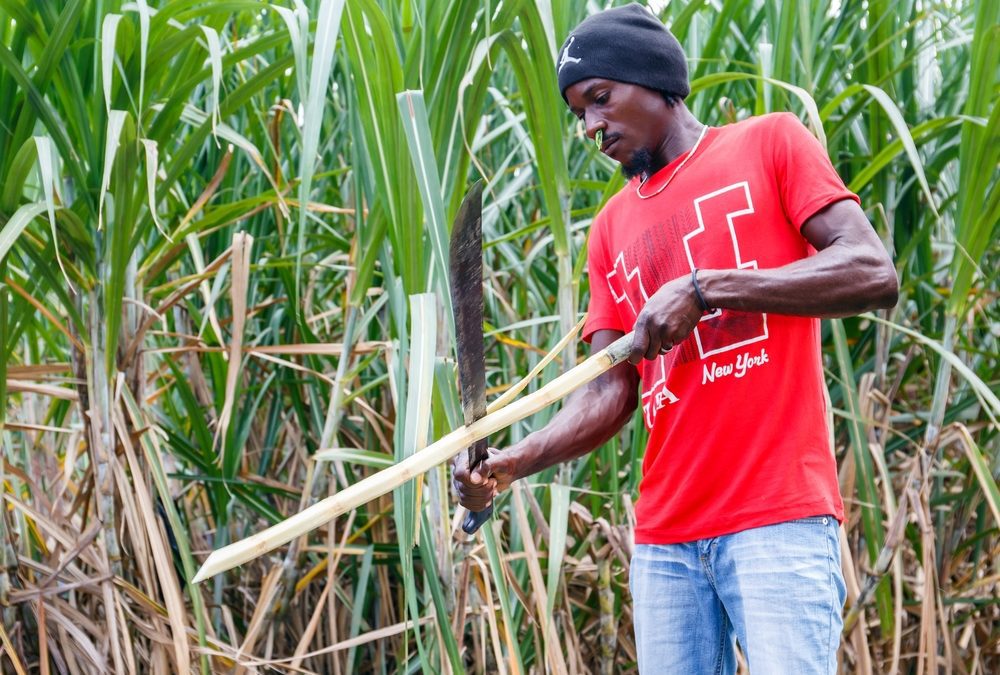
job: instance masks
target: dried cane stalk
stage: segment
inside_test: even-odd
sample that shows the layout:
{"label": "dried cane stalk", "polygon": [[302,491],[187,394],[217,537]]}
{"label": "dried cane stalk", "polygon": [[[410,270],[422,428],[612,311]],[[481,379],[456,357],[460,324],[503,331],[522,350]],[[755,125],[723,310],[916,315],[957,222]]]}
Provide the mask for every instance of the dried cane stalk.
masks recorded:
{"label": "dried cane stalk", "polygon": [[405,482],[450,459],[476,441],[511,425],[561,399],[579,387],[591,381],[626,359],[631,348],[633,334],[629,333],[533,393],[485,416],[471,425],[457,429],[397,464],[360,481],[269,528],[217,550],[210,554],[191,582],[196,583],[254,559],[326,523],[333,518],[388,493]]}

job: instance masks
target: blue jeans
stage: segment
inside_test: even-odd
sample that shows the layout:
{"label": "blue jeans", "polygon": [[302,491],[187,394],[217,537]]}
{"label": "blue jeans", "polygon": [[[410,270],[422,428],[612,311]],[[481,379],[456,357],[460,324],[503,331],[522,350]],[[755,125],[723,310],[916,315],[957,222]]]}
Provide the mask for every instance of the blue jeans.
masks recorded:
{"label": "blue jeans", "polygon": [[838,522],[831,516],[819,516],[751,529],[719,537],[672,545],[637,545],[631,564],[630,584],[639,668],[641,675],[675,673],[679,675],[726,674],[736,673],[735,643],[738,639],[752,675],[835,674],[846,590],[841,571]]}

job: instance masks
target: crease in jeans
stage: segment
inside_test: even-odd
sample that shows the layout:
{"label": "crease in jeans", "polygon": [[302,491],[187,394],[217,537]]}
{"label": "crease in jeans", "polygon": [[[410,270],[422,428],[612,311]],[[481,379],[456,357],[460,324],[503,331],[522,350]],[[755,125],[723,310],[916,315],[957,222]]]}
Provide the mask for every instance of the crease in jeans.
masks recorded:
{"label": "crease in jeans", "polygon": [[[831,611],[828,612],[828,625],[826,655],[826,661],[829,665],[831,658],[831,650],[833,650],[833,631],[834,617],[833,608],[837,606],[836,597],[837,592],[836,589],[835,570],[833,568],[833,555],[831,539],[834,539],[828,526],[826,532],[828,575]],[[836,542],[839,546],[839,535]]]}
{"label": "crease in jeans", "polygon": [[[698,541],[698,557],[708,581],[716,595],[716,600],[722,606],[721,600],[718,596],[718,590],[712,563],[712,559],[717,549],[718,538]],[[730,622],[726,609],[721,606],[721,621],[714,670],[714,675],[722,675],[726,659],[726,648]]]}
{"label": "crease in jeans", "polygon": [[697,542],[699,551],[698,557],[710,585],[717,593],[718,591],[711,558],[714,556],[717,548],[717,538],[705,540],[700,540]]}
{"label": "crease in jeans", "polygon": [[728,615],[723,608],[722,615],[722,620],[720,628],[718,647],[716,658],[715,675],[722,675],[725,662],[726,650],[729,626]]}

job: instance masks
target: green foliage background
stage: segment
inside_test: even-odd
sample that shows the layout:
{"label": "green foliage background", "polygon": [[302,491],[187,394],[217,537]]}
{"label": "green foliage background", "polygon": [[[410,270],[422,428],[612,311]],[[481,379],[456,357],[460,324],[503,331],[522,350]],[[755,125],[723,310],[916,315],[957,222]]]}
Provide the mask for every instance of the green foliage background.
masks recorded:
{"label": "green foliage background", "polygon": [[[468,184],[487,178],[485,212],[488,382],[495,393],[517,382],[574,326],[586,304],[585,247],[590,218],[623,182],[563,106],[555,81],[556,49],[575,22],[608,3],[561,0],[488,2],[412,0],[217,1],[0,0],[0,383],[4,505],[0,518],[0,604],[4,668],[19,672],[166,672],[304,668],[317,672],[626,672],[634,667],[627,585],[631,499],[636,493],[644,434],[637,423],[587,459],[537,476],[500,501],[494,526],[465,542],[444,467],[274,554],[197,587],[187,583],[204,556],[390,464],[460,424],[446,271],[448,229]],[[714,126],[773,110],[794,110],[820,137],[897,262],[903,296],[893,312],[825,323],[824,334],[842,488],[850,510],[844,540],[851,597],[841,659],[844,672],[991,672],[1000,668],[997,584],[1000,579],[997,312],[1000,4],[989,0],[692,0],[655,4],[690,56],[693,113]],[[586,351],[573,340],[538,379],[548,380]],[[545,422],[547,410],[491,440],[500,446]]]}

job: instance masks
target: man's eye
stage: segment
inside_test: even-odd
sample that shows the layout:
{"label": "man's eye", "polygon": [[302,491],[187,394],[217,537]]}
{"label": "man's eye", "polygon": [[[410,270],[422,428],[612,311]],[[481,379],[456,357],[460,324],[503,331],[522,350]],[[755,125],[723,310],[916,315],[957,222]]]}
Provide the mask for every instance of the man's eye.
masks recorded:
{"label": "man's eye", "polygon": [[595,102],[598,104],[603,105],[607,103],[609,96],[609,95],[605,93],[606,94],[602,94],[595,99]]}

